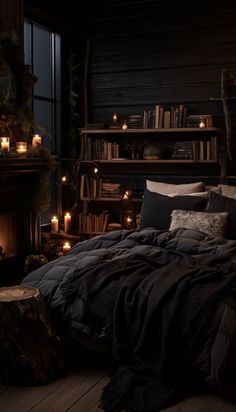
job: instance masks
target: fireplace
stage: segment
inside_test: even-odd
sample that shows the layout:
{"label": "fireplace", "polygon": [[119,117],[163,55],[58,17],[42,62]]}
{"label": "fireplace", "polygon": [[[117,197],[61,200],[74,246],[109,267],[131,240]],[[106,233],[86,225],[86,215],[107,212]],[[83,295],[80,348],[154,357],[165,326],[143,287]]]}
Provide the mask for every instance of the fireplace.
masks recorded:
{"label": "fireplace", "polygon": [[24,275],[24,264],[26,256],[32,254],[36,254],[40,252],[40,220],[36,208],[35,197],[37,193],[40,174],[47,165],[45,159],[17,159],[8,158],[4,159],[0,159],[0,286],[19,283]]}

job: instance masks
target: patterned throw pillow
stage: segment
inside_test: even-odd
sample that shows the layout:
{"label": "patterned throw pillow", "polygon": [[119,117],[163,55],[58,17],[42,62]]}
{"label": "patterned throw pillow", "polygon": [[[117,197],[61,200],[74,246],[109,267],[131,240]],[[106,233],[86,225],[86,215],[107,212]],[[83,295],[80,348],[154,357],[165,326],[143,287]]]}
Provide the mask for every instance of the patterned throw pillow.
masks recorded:
{"label": "patterned throw pillow", "polygon": [[226,232],[228,216],[228,212],[216,213],[200,212],[196,211],[178,210],[174,210],[171,215],[171,219],[170,230],[176,229],[181,227],[189,229],[199,230],[211,236],[216,237],[224,237]]}

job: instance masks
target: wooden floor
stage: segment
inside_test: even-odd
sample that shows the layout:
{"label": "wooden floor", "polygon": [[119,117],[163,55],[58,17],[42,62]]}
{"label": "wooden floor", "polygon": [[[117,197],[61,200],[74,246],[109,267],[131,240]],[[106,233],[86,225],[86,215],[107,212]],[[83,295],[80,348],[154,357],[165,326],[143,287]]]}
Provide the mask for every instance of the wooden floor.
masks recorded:
{"label": "wooden floor", "polygon": [[[106,360],[104,354],[92,354],[88,356],[83,355],[75,360],[74,365],[70,364],[69,368],[64,377],[58,379],[47,385],[30,387],[10,386],[0,385],[0,412],[26,412],[30,411],[37,412],[63,412],[67,411],[74,412],[102,412],[99,408],[99,400],[102,392],[102,388],[108,383],[109,379],[106,372]],[[204,394],[190,397],[176,405],[159,412],[236,412],[236,404],[232,404],[216,396]]]}

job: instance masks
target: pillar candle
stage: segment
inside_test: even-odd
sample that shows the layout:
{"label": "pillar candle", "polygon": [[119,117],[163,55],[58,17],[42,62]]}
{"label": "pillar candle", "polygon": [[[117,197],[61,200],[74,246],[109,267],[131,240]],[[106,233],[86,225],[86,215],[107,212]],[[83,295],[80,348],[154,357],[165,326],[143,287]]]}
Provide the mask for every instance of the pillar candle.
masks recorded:
{"label": "pillar candle", "polygon": [[35,148],[41,149],[42,147],[42,137],[40,135],[36,134],[35,134],[32,139],[32,147]]}
{"label": "pillar candle", "polygon": [[67,241],[66,241],[63,246],[63,253],[64,253],[68,252],[71,248],[71,246],[69,242]]}
{"label": "pillar candle", "polygon": [[10,138],[8,137],[2,137],[1,140],[1,148],[2,152],[6,153],[9,152],[10,146]]}
{"label": "pillar candle", "polygon": [[53,216],[51,220],[51,231],[56,232],[58,232],[59,226],[58,218],[55,216]]}
{"label": "pillar candle", "polygon": [[71,223],[71,215],[68,213],[67,212],[64,216],[64,230],[66,233],[69,232]]}

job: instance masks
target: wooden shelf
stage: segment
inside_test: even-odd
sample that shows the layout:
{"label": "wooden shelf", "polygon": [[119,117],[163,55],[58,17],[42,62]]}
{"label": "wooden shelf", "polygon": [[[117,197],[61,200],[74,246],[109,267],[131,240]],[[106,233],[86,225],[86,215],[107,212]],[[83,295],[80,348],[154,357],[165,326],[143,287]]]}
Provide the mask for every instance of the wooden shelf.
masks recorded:
{"label": "wooden shelf", "polygon": [[141,202],[142,200],[142,198],[135,198],[123,199],[123,197],[121,196],[116,198],[112,197],[96,197],[92,198],[86,197],[81,198],[82,201],[89,201],[108,202],[122,202],[120,201],[127,202]]}
{"label": "wooden shelf", "polygon": [[92,128],[88,129],[84,128],[80,129],[81,134],[134,134],[142,134],[163,133],[179,133],[179,134],[188,132],[189,133],[202,133],[200,134],[209,133],[216,133],[221,129],[213,127],[209,127],[199,128],[194,127],[192,128],[157,128],[153,129],[151,128],[125,129],[127,130],[119,129],[94,129]]}
{"label": "wooden shelf", "polygon": [[182,159],[156,159],[148,160],[142,159],[138,160],[128,159],[123,159],[113,158],[115,159],[107,160],[96,160],[98,159],[90,160],[81,160],[81,163],[85,163],[92,164],[96,163],[103,164],[116,164],[120,163],[125,164],[173,164],[197,164],[201,163],[205,164],[209,163],[214,164],[219,162],[216,160],[202,160]]}

